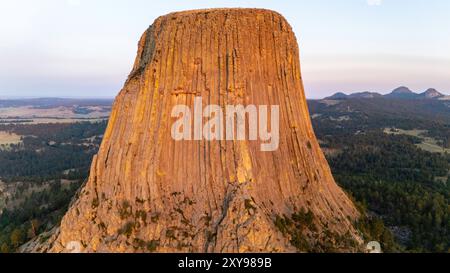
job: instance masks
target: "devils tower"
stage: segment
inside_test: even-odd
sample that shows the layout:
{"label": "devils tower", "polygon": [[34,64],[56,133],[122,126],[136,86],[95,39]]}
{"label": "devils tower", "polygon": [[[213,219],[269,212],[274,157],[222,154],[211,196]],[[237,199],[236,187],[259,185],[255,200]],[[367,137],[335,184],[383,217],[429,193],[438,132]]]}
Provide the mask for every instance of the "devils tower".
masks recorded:
{"label": "devils tower", "polygon": [[[93,160],[89,179],[65,215],[59,228],[42,251],[65,252],[70,242],[79,242],[83,252],[285,252],[308,251],[356,251],[360,242],[358,233],[352,225],[360,216],[351,201],[335,183],[325,158],[320,149],[311,125],[302,82],[297,41],[289,24],[281,15],[273,11],[257,9],[212,9],[172,13],[158,18],[145,32],[139,42],[139,46],[133,69],[115,101],[107,129],[98,154]],[[279,105],[279,145],[275,151],[260,151],[261,140],[174,140],[171,136],[171,127],[175,120],[170,114],[175,105],[185,105],[193,109],[196,97],[201,97],[204,105]]]}

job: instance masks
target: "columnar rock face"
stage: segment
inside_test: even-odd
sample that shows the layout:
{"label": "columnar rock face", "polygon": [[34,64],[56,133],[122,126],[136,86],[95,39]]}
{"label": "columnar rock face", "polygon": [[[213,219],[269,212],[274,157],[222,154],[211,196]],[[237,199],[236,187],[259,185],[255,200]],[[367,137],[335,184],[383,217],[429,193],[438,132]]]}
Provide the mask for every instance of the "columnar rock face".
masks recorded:
{"label": "columnar rock face", "polygon": [[[124,87],[116,99],[100,151],[93,161],[89,180],[63,219],[60,228],[45,251],[64,252],[71,242],[80,242],[81,250],[87,252],[283,252],[306,251],[355,251],[360,239],[352,224],[358,217],[358,213],[351,201],[336,184],[313,132],[306,103],[300,70],[298,46],[293,31],[285,19],[276,12],[256,9],[214,9],[172,13],[157,19],[142,36],[133,69]],[[170,115],[174,105],[186,105],[193,109],[195,97],[202,97],[203,104],[230,105],[280,105],[279,149],[267,152],[260,150],[261,141],[241,140],[193,140],[175,141],[171,136],[171,126],[177,120]]]}

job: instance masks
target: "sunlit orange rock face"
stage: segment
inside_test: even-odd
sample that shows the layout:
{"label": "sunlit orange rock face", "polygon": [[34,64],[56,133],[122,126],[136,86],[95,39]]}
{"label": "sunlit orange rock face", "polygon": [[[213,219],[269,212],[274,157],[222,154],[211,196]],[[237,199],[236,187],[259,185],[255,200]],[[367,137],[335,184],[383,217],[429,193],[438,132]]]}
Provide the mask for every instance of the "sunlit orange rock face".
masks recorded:
{"label": "sunlit orange rock face", "polygon": [[[336,184],[313,132],[306,103],[300,68],[298,46],[292,28],[281,15],[273,11],[256,9],[212,9],[172,13],[157,19],[142,36],[132,72],[114,103],[112,114],[98,155],[94,158],[89,179],[63,219],[60,228],[44,251],[65,252],[72,241],[79,242],[83,252],[285,252],[308,251],[357,251],[360,238],[352,223],[358,218],[358,213],[351,201]],[[194,97],[202,97],[204,104],[231,105],[280,105],[280,141],[277,151],[261,152],[259,140],[175,141],[171,136],[171,125],[177,120],[170,116],[173,106],[181,104],[194,108]]]}

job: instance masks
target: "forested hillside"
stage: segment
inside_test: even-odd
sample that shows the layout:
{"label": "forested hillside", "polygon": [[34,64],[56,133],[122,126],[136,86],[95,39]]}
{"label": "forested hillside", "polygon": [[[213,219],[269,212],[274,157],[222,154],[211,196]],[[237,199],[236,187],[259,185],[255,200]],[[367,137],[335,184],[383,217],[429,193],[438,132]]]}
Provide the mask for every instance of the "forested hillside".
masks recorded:
{"label": "forested hillside", "polygon": [[450,155],[448,151],[450,136],[450,108],[446,102],[418,100],[351,99],[343,101],[310,101],[309,104],[316,133],[326,154],[336,180],[343,187],[365,208],[371,219],[381,219],[394,236],[400,251],[417,252],[446,252],[450,250]]}

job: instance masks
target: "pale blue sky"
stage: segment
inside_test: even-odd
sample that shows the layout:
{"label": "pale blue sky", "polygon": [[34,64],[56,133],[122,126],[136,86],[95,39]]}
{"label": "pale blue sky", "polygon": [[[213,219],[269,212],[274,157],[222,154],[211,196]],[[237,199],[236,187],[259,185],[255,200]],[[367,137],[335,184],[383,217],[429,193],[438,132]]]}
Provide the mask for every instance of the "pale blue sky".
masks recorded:
{"label": "pale blue sky", "polygon": [[256,7],[273,9],[284,15],[294,28],[300,45],[301,62],[306,90],[308,98],[318,98],[335,92],[374,91],[385,93],[398,86],[405,85],[416,91],[422,91],[431,86],[445,93],[450,94],[450,0],[311,0],[205,1],[201,0],[189,1],[166,0],[162,1],[136,0],[0,0],[0,96],[114,97],[122,86],[131,68],[137,49],[137,42],[140,36],[156,17],[173,11],[211,7]]}

